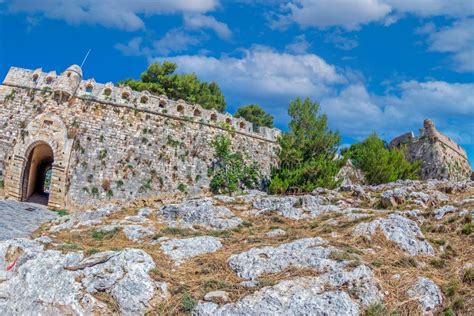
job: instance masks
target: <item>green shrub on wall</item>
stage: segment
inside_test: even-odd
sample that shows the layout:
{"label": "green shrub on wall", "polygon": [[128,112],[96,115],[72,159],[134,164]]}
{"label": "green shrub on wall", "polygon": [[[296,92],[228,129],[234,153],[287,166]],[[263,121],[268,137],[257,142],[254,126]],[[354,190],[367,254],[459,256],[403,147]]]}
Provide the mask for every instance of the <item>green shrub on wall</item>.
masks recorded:
{"label": "green shrub on wall", "polygon": [[208,171],[210,178],[211,176],[210,188],[215,193],[225,193],[230,195],[235,192],[244,189],[257,188],[260,175],[255,165],[246,163],[241,152],[233,152],[231,149],[231,140],[223,135],[219,135],[211,143],[215,151],[215,158],[212,165]]}

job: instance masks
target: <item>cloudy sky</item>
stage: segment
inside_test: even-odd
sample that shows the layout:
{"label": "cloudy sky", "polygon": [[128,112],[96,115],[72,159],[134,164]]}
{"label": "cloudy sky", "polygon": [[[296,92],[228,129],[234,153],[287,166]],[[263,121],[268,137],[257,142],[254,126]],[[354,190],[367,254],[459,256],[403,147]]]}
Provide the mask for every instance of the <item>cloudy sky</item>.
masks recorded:
{"label": "cloudy sky", "polygon": [[81,62],[88,49],[93,49],[83,69],[85,77],[104,82],[136,77],[153,61],[171,60],[177,63],[181,72],[195,72],[201,79],[218,81],[225,94],[230,113],[243,104],[258,103],[275,116],[277,126],[285,130],[288,120],[286,112],[289,101],[296,97],[309,97],[319,102],[324,112],[328,115],[331,128],[340,130],[345,144],[361,140],[374,130],[386,140],[409,130],[417,131],[424,118],[432,118],[440,130],[465,147],[473,164],[474,158],[474,0],[468,0],[239,0],[100,0],[0,0],[0,76],[4,77],[10,66],[61,71],[71,64]]}

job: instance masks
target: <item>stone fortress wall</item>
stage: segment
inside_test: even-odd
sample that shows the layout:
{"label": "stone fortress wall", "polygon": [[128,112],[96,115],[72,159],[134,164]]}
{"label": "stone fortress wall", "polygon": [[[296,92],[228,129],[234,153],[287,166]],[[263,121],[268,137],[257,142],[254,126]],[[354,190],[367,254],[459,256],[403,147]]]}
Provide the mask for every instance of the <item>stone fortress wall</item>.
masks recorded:
{"label": "stone fortress wall", "polygon": [[258,164],[264,176],[270,176],[271,166],[276,163],[277,138],[280,130],[262,127],[255,133],[251,123],[230,115],[203,109],[200,105],[171,100],[163,96],[155,96],[146,91],[142,92],[133,91],[128,87],[116,87],[111,83],[101,84],[92,80],[82,80],[82,70],[77,66],[71,66],[61,74],[11,67],[0,89],[0,170],[5,195],[17,199],[25,199],[25,173],[30,164],[29,157],[37,144],[48,144],[54,153],[54,158],[49,206],[59,208],[63,207],[92,205],[112,199],[128,200],[140,197],[146,197],[156,193],[184,191],[195,193],[207,190],[209,183],[208,171],[213,159],[213,151],[210,143],[218,134],[227,133],[232,139],[234,148],[244,152],[250,161]]}
{"label": "stone fortress wall", "polygon": [[395,138],[390,143],[390,147],[406,147],[406,158],[411,161],[418,160],[422,162],[421,179],[445,179],[458,180],[470,178],[472,171],[465,150],[451,139],[438,131],[431,119],[425,119],[423,128],[420,129],[419,137],[415,137],[413,132],[406,133]]}

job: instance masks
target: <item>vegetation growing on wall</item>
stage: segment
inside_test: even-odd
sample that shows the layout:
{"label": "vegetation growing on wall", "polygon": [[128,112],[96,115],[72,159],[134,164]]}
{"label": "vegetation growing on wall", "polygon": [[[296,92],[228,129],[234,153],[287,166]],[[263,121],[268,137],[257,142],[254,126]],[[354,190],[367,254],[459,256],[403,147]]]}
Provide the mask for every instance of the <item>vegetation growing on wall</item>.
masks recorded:
{"label": "vegetation growing on wall", "polygon": [[361,143],[352,145],[351,147],[342,151],[343,156],[352,160],[354,165],[365,173],[366,181],[370,184],[378,184],[392,182],[401,179],[417,179],[421,164],[420,162],[411,163],[405,159],[402,151],[396,148],[388,149],[387,144],[374,133],[368,137]]}
{"label": "vegetation growing on wall", "polygon": [[238,190],[254,188],[258,186],[259,173],[255,165],[249,164],[245,162],[242,153],[238,152],[233,152],[231,148],[231,140],[227,137],[223,135],[218,135],[212,142],[212,146],[215,151],[215,159],[209,171],[211,177],[210,188],[215,193],[225,193],[230,195]]}
{"label": "vegetation growing on wall", "polygon": [[165,61],[162,63],[154,63],[150,65],[146,71],[141,74],[140,80],[130,79],[123,80],[118,84],[129,86],[134,90],[141,91],[147,90],[153,93],[160,94],[164,94],[170,98],[176,100],[181,99],[191,103],[197,103],[206,109],[214,109],[220,112],[224,112],[226,105],[225,97],[222,93],[218,84],[214,82],[208,82],[200,81],[195,74],[187,74],[175,73],[177,66],[174,62]]}
{"label": "vegetation growing on wall", "polygon": [[256,104],[252,104],[240,107],[234,115],[237,119],[241,117],[248,121],[252,123],[254,131],[258,131],[258,128],[262,126],[273,128],[273,116],[265,112],[263,108]]}
{"label": "vegetation growing on wall", "polygon": [[341,166],[344,161],[339,160],[335,160],[340,141],[339,133],[329,130],[327,126],[327,119],[326,115],[320,113],[320,108],[319,104],[308,99],[302,100],[298,98],[290,103],[288,111],[291,118],[289,125],[289,131],[282,134],[279,139],[281,149],[278,155],[280,163],[279,168],[274,169],[269,189],[273,193],[302,192],[309,192],[318,187],[326,187],[331,188],[337,185],[335,177]]}

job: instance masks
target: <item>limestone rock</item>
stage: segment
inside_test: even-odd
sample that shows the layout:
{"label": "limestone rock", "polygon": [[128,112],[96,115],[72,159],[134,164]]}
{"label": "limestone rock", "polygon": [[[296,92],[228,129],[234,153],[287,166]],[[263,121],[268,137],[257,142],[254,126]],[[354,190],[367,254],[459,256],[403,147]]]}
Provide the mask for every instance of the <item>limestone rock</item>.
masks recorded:
{"label": "limestone rock", "polygon": [[457,208],[451,205],[446,205],[442,207],[434,210],[433,212],[435,219],[439,220],[443,218],[445,214],[450,213],[457,211]]}
{"label": "limestone rock", "polygon": [[265,212],[273,211],[282,216],[294,220],[307,219],[316,217],[326,213],[334,213],[342,211],[338,206],[329,204],[326,198],[320,196],[306,195],[304,196],[264,196],[256,199],[253,204],[253,207],[259,210],[258,214],[267,213]]}
{"label": "limestone rock", "polygon": [[153,228],[146,227],[139,225],[127,225],[123,227],[123,231],[129,240],[134,241],[136,242],[141,241],[145,238],[150,237],[154,235],[155,231]]}
{"label": "limestone rock", "polygon": [[359,315],[360,311],[357,304],[353,301],[347,293],[340,291],[335,291],[323,292],[314,279],[301,278],[293,280],[281,282],[272,287],[265,288],[245,297],[237,302],[220,306],[214,303],[199,303],[194,311],[193,315],[355,315]]}
{"label": "limestone rock", "polygon": [[336,180],[341,181],[341,186],[344,186],[356,184],[362,184],[366,181],[364,175],[361,170],[356,168],[353,164],[351,160],[349,159],[343,167],[341,168],[336,176]]}
{"label": "limestone rock", "polygon": [[[0,283],[0,314],[5,315],[17,314],[19,310],[23,314],[102,314],[107,314],[111,312],[106,305],[95,298],[92,294],[98,292],[108,293],[116,301],[121,313],[127,315],[139,315],[144,313],[154,295],[157,286],[147,273],[156,266],[151,257],[143,251],[138,249],[124,249],[123,251],[99,253],[85,259],[82,253],[70,253],[64,254],[54,250],[44,250],[42,245],[34,241],[22,239],[4,241],[0,243],[0,278],[5,281]],[[17,262],[9,272],[5,268],[15,260]]]}
{"label": "limestone rock", "polygon": [[289,267],[300,267],[298,268],[308,267],[320,271],[327,269],[333,270],[344,265],[329,258],[331,252],[336,251],[336,248],[329,246],[326,241],[321,238],[317,237],[315,238],[309,238],[301,239],[275,247],[269,247],[253,248],[245,252],[231,256],[228,261],[231,268],[241,277],[247,279],[255,279],[265,273],[273,273],[281,271]]}
{"label": "limestone rock", "polygon": [[66,229],[77,228],[84,226],[88,226],[97,225],[101,223],[102,219],[110,216],[121,209],[120,206],[110,204],[94,210],[90,210],[82,212],[77,212],[73,214],[59,218],[52,223],[56,225],[50,226],[50,232],[58,232]]}
{"label": "limestone rock", "polygon": [[192,228],[195,225],[199,225],[209,229],[219,230],[233,228],[239,226],[242,222],[242,220],[234,215],[230,210],[224,207],[216,206],[212,205],[212,199],[208,198],[204,198],[202,199],[192,200],[179,204],[172,204],[165,206],[158,211],[158,216],[170,225],[188,228]]}
{"label": "limestone rock", "polygon": [[434,251],[432,247],[425,239],[418,225],[413,221],[403,216],[396,214],[390,214],[387,218],[381,219],[377,219],[368,223],[362,223],[356,226],[354,230],[354,235],[358,236],[362,235],[370,238],[376,231],[376,229],[380,229],[384,234],[386,238],[394,242],[403,250],[412,256],[421,255],[433,255]]}
{"label": "limestone rock", "polygon": [[434,282],[427,278],[419,277],[414,285],[407,293],[411,297],[417,297],[417,299],[420,303],[423,309],[424,314],[428,314],[433,311],[438,307],[442,305],[443,301],[443,297],[442,293],[440,289]]}
{"label": "limestone rock", "polygon": [[288,234],[282,229],[274,229],[264,234],[268,237],[274,237],[285,236]]}
{"label": "limestone rock", "polygon": [[[303,277],[282,281],[274,286],[266,287],[241,299],[235,303],[226,304],[221,306],[213,303],[199,303],[194,312],[195,315],[286,315],[359,315],[365,306],[378,302],[383,298],[374,282],[373,275],[367,267],[359,266],[350,272],[344,271],[330,272],[317,277]],[[349,291],[354,298],[350,296],[344,291]],[[343,287],[348,285],[348,289]]]}
{"label": "limestone rock", "polygon": [[404,203],[406,199],[407,195],[407,191],[405,189],[401,188],[396,188],[396,189],[383,192],[381,196],[381,205],[385,208],[397,207],[399,205]]}
{"label": "limestone rock", "polygon": [[207,301],[213,301],[215,300],[225,302],[229,301],[229,297],[227,292],[219,290],[217,291],[213,291],[208,293],[204,296],[204,300]]}
{"label": "limestone rock", "polygon": [[176,264],[180,264],[188,259],[202,254],[215,252],[223,246],[219,238],[208,236],[202,236],[200,237],[196,237],[181,239],[171,239],[161,242],[161,250],[175,261]]}

